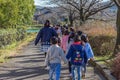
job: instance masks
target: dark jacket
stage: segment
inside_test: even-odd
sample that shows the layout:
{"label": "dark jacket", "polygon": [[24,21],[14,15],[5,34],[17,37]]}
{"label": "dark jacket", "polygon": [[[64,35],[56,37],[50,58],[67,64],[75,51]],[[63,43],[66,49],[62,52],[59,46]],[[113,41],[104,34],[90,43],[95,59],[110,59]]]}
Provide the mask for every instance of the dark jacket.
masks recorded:
{"label": "dark jacket", "polygon": [[40,39],[41,41],[42,42],[50,42],[50,40],[53,36],[57,36],[57,34],[55,30],[49,27],[45,27],[41,29],[37,35],[35,42],[35,44],[36,46]]}
{"label": "dark jacket", "polygon": [[[73,43],[70,47],[68,52],[66,56],[66,57],[69,61],[69,59],[72,61],[70,61],[72,65],[76,65],[81,66],[83,64],[87,62],[87,56],[84,48],[78,41],[77,43]],[[76,55],[76,51],[79,51],[79,54]],[[78,56],[80,57],[77,57]]]}

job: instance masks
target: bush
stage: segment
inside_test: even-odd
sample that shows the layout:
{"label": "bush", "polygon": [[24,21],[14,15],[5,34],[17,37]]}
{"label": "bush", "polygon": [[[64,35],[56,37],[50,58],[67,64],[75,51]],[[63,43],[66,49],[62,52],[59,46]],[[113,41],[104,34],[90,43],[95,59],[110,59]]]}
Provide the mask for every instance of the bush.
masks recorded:
{"label": "bush", "polygon": [[116,80],[120,80],[120,53],[116,55],[118,56],[114,59],[112,69],[112,74],[118,79]]}
{"label": "bush", "polygon": [[80,30],[87,34],[88,34],[90,43],[93,49],[95,55],[97,55],[101,56],[99,55],[103,56],[108,54],[108,55],[112,53],[115,45],[116,38],[116,34],[117,34],[115,29],[116,28],[112,26],[114,26],[112,22],[106,23],[108,22],[94,21],[90,21],[89,23],[89,21],[81,27],[78,29]]}
{"label": "bush", "polygon": [[16,25],[20,25],[31,24],[32,21],[35,8],[34,4],[34,0],[6,0],[8,1],[4,0],[0,0],[0,28],[7,28],[5,29],[9,28],[13,28],[14,26],[14,29]]}
{"label": "bush", "polygon": [[13,43],[14,42],[19,41],[25,38],[26,36],[26,30],[23,28],[18,28],[16,29],[1,29],[0,32],[1,33],[0,36],[0,48],[2,48],[6,46],[7,45],[9,45]]}
{"label": "bush", "polygon": [[109,55],[113,52],[115,44],[115,37],[109,36],[96,36],[92,37],[94,36],[89,36],[89,40],[95,55],[99,56],[108,55]]}

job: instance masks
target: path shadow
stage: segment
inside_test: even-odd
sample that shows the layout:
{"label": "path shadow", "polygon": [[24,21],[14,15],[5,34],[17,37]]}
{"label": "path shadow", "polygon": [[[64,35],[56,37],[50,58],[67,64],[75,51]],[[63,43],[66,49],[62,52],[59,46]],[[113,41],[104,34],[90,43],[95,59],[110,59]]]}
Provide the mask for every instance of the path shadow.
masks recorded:
{"label": "path shadow", "polygon": [[45,70],[44,67],[33,67],[29,68],[22,68],[20,69],[8,70],[8,72],[3,74],[0,74],[0,80],[6,80],[4,78],[10,79],[15,78],[17,78],[17,80],[21,80],[31,78],[38,76],[40,76],[48,73],[49,72]]}
{"label": "path shadow", "polygon": [[[4,73],[0,73],[0,80],[9,80],[7,79],[14,80],[21,80],[28,79],[29,80],[29,78],[31,78],[38,77],[43,75],[48,74],[48,71],[44,69],[44,64],[43,66],[44,59],[44,57],[45,59],[44,54],[33,54],[29,55],[21,55],[12,57],[13,59],[16,58],[14,59],[22,58],[19,60],[15,61],[16,67],[14,64],[13,67],[7,66],[8,65],[2,66],[0,68],[2,69],[0,71],[4,71]],[[18,66],[20,65],[25,65],[23,66]],[[31,65],[35,64],[34,65],[34,66]],[[30,65],[27,65],[28,64]],[[28,66],[25,66],[26,65]],[[3,69],[5,70],[2,70]]]}
{"label": "path shadow", "polygon": [[8,58],[20,58],[27,57],[25,58],[29,57],[40,56],[38,57],[44,56],[44,53],[39,53],[37,54],[25,55],[23,55],[11,56]]}
{"label": "path shadow", "polygon": [[[43,75],[49,74],[48,73],[48,71],[44,69],[44,63],[43,65],[44,61],[45,57],[44,58],[44,53],[37,52],[37,50],[35,50],[35,53],[31,52],[29,54],[25,52],[25,53],[21,55],[21,54],[16,56],[12,56],[8,58],[11,59],[12,57],[11,63],[13,64],[10,64],[9,66],[9,62],[4,65],[0,66],[0,80],[25,80],[23,79],[32,80],[29,78],[39,77]],[[12,60],[16,60],[14,61],[15,63],[12,63],[12,61]],[[34,49],[36,49],[35,47]],[[37,80],[39,80],[38,78]],[[27,65],[28,64],[30,65]]]}

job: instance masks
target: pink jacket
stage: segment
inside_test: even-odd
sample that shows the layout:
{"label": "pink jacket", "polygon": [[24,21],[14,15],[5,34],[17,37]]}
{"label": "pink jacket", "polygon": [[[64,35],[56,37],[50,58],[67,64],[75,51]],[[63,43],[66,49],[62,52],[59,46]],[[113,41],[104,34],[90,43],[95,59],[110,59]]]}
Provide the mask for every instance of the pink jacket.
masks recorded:
{"label": "pink jacket", "polygon": [[62,38],[61,43],[61,47],[62,47],[64,51],[66,51],[68,46],[68,39],[69,35],[63,35]]}

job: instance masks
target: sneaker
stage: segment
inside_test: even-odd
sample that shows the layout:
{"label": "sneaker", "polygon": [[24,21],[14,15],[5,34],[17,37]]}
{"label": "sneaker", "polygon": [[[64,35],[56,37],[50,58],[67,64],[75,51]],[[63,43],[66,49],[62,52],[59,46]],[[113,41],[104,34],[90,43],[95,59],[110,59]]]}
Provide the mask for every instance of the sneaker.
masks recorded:
{"label": "sneaker", "polygon": [[72,73],[70,73],[69,76],[72,77]]}
{"label": "sneaker", "polygon": [[51,68],[48,66],[44,68],[47,70],[49,70]]}
{"label": "sneaker", "polygon": [[72,73],[69,74],[70,80],[72,80]]}
{"label": "sneaker", "polygon": [[45,53],[45,58],[47,54],[45,51],[44,55]]}
{"label": "sneaker", "polygon": [[71,80],[73,80],[71,76],[70,79]]}
{"label": "sneaker", "polygon": [[82,74],[82,79],[85,79],[85,74]]}

